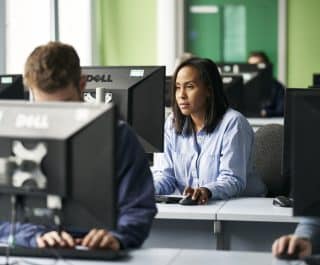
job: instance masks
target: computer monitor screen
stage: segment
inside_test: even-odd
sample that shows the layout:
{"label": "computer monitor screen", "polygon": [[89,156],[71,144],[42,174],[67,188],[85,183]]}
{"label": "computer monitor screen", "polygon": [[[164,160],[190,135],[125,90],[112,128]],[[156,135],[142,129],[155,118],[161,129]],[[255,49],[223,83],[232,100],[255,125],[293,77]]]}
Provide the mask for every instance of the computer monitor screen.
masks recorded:
{"label": "computer monitor screen", "polygon": [[320,88],[320,73],[314,73],[313,76],[313,87]]}
{"label": "computer monitor screen", "polygon": [[286,93],[285,115],[284,142],[283,174],[289,174],[291,178],[292,193],[294,200],[294,215],[301,216],[316,216],[320,217],[320,180],[319,173],[320,151],[320,89],[288,89]]}
{"label": "computer monitor screen", "polygon": [[96,87],[103,87],[106,93],[106,99],[111,99],[118,106],[120,118],[128,122],[136,133],[142,145],[147,153],[162,152],[163,148],[164,118],[165,66],[120,66],[96,67],[90,66],[88,67],[82,67],[82,71],[87,77],[87,83],[85,93],[89,93],[95,96]]}
{"label": "computer monitor screen", "polygon": [[262,108],[267,105],[271,98],[272,86],[272,65],[268,64],[258,64],[236,63],[218,63],[217,65],[222,75],[223,74],[231,74],[242,75],[244,83],[243,94],[242,98],[243,102],[242,107],[242,112],[245,116],[250,117],[260,117],[260,113]]}
{"label": "computer monitor screen", "polygon": [[9,75],[5,74],[7,75],[0,75],[0,99],[22,99],[27,98],[27,92],[24,90],[23,81],[22,75]]}
{"label": "computer monitor screen", "polygon": [[242,75],[228,74],[221,74],[221,76],[223,84],[224,91],[229,103],[232,108],[237,110],[242,113],[245,111],[244,108],[243,100],[244,88],[244,84]]}
{"label": "computer monitor screen", "polygon": [[115,176],[115,131],[117,119],[115,107],[111,104],[65,103],[36,103],[13,101],[0,101],[0,161],[1,165],[0,184],[0,220],[10,220],[10,207],[3,202],[9,202],[8,197],[14,194],[23,200],[21,215],[24,219],[18,221],[27,221],[36,223],[49,220],[46,216],[42,216],[49,208],[57,210],[56,206],[60,203],[62,207],[59,212],[63,227],[70,227],[74,229],[87,230],[95,227],[115,229],[117,220],[117,190]]}

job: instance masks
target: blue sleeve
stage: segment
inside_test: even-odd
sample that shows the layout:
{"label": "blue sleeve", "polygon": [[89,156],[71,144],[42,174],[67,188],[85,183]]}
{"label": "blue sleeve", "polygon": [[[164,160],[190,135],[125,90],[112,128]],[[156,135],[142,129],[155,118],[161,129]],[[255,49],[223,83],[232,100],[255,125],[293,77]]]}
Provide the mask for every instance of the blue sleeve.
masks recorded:
{"label": "blue sleeve", "polygon": [[125,123],[120,123],[118,128],[117,141],[118,150],[117,151],[117,169],[119,180],[118,203],[119,207],[117,228],[115,231],[111,231],[120,241],[123,248],[135,248],[140,246],[148,236],[152,223],[154,217],[157,211],[155,203],[153,179],[149,167],[144,151],[133,132]]}
{"label": "blue sleeve", "polygon": [[173,150],[172,127],[172,116],[169,116],[165,124],[164,148],[164,152],[163,167],[161,171],[154,172],[155,188],[156,195],[157,194],[171,194],[175,191],[176,187],[176,180],[174,171],[173,166],[172,152]]}
{"label": "blue sleeve", "polygon": [[296,229],[295,234],[296,236],[304,238],[309,238],[312,243],[312,252],[315,253],[320,253],[320,218],[313,218],[309,217],[311,218],[302,218],[299,224]]}
{"label": "blue sleeve", "polygon": [[[35,247],[37,246],[36,241],[37,236],[39,236],[47,231],[45,227],[40,225],[35,225],[28,223],[16,223],[15,228],[15,244],[20,246],[29,247]],[[6,244],[8,241],[8,237],[10,233],[10,227],[12,225],[8,222],[1,222],[0,225],[0,242]]]}
{"label": "blue sleeve", "polygon": [[238,196],[244,191],[246,184],[246,178],[248,171],[248,165],[249,165],[253,141],[253,131],[243,116],[237,116],[231,120],[223,133],[223,139],[220,156],[220,161],[219,174],[216,180],[208,183],[205,185],[212,193],[212,199],[226,199]]}

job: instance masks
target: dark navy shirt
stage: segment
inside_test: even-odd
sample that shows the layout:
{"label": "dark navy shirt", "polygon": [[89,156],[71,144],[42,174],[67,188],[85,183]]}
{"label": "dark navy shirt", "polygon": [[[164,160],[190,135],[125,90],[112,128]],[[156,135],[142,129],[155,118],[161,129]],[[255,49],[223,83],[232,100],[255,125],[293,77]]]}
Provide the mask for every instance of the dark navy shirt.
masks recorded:
{"label": "dark navy shirt", "polygon": [[[118,204],[119,209],[117,227],[115,231],[110,232],[120,240],[122,248],[135,248],[140,246],[148,236],[151,227],[152,221],[157,211],[154,198],[154,189],[153,180],[144,151],[131,128],[125,122],[119,122],[117,137],[118,144],[117,157],[117,176],[119,179]],[[17,223],[16,229],[15,244],[30,247],[36,247],[36,242],[35,237],[50,230],[42,226],[38,226],[31,224],[21,224]],[[0,242],[7,242],[10,229],[10,224],[7,222],[0,222]]]}

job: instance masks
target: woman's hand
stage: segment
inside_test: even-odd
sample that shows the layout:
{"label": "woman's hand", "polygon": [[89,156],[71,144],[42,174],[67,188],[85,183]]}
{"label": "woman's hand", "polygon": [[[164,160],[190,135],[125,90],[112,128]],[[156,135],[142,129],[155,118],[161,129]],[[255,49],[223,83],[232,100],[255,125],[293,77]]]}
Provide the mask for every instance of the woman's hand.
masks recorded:
{"label": "woman's hand", "polygon": [[195,189],[191,187],[186,187],[182,195],[191,196],[192,200],[196,200],[198,203],[199,204],[207,204],[208,201],[211,196],[211,194],[210,190],[204,187],[200,187]]}

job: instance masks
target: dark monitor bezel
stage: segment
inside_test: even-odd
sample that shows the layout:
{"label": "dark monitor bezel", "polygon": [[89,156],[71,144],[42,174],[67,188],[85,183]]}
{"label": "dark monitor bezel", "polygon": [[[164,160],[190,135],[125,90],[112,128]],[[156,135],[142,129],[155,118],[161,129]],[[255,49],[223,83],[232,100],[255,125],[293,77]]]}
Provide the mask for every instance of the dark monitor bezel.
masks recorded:
{"label": "dark monitor bezel", "polygon": [[[86,103],[62,102],[50,102],[36,103],[21,101],[0,101],[1,105],[7,109],[10,107],[16,110],[18,105],[24,110],[24,114],[28,113],[25,108],[34,108],[35,112],[44,114],[46,108],[53,108],[57,111],[72,110],[78,109],[81,111],[93,109],[98,115],[84,126],[67,138],[37,138],[32,138],[29,133],[36,129],[31,127],[26,137],[3,134],[0,138],[2,144],[6,141],[10,143],[15,139],[27,144],[39,141],[46,142],[50,152],[58,152],[64,156],[51,155],[48,159],[44,158],[41,164],[41,168],[45,172],[59,166],[65,167],[63,175],[65,188],[56,186],[42,190],[27,190],[2,186],[0,189],[1,201],[9,203],[11,194],[16,194],[27,212],[18,214],[22,218],[18,221],[28,221],[36,223],[43,222],[39,218],[31,216],[29,209],[34,208],[46,208],[47,194],[60,195],[64,206],[60,214],[63,227],[72,227],[77,230],[88,230],[94,227],[110,229],[115,229],[117,224],[117,214],[118,182],[116,178],[116,130],[118,121],[117,110],[115,104],[101,105],[95,105]],[[10,206],[1,208],[3,220],[10,220]],[[47,177],[54,178],[56,173],[52,172]],[[2,157],[10,151],[2,151]],[[67,160],[60,163],[58,158]],[[49,160],[54,164],[49,167]],[[58,177],[61,185],[61,176]],[[18,116],[9,115],[13,118]],[[56,114],[62,118],[64,116]],[[98,173],[93,176],[93,172]]]}
{"label": "dark monitor bezel", "polygon": [[[243,100],[242,109],[242,113],[247,117],[261,117],[261,110],[271,101],[273,80],[272,71],[272,64],[253,64],[232,62],[228,63],[220,63],[222,62],[216,63],[222,74],[238,75],[242,75],[249,74],[251,78],[247,80],[244,77],[244,84],[242,100]],[[226,65],[231,71],[223,71]]]}
{"label": "dark monitor bezel", "polygon": [[[242,75],[236,74],[221,74],[221,79],[222,77],[224,91],[228,101],[229,105],[234,109],[242,113],[245,113],[243,98],[244,90],[244,84]],[[227,79],[231,79],[231,81],[227,83],[224,81]]]}
{"label": "dark monitor bezel", "polygon": [[318,160],[319,156],[320,144],[319,138],[320,132],[319,120],[320,120],[320,89],[293,89],[291,88],[286,90],[284,129],[284,139],[283,166],[282,173],[291,178],[291,191],[294,201],[293,212],[294,216],[313,216],[320,217],[320,197],[319,192],[320,182],[318,166],[319,162]]}
{"label": "dark monitor bezel", "polygon": [[313,76],[313,83],[312,87],[316,88],[320,88],[320,73],[314,73]]}
{"label": "dark monitor bezel", "polygon": [[[24,87],[23,82],[23,76],[20,74],[1,74],[0,77],[0,100],[21,100],[26,99],[28,98],[28,94]],[[6,79],[4,78],[8,79],[8,78],[12,79],[12,83],[3,83],[3,79]]]}
{"label": "dark monitor bezel", "polygon": [[[82,66],[82,73],[86,76],[90,70],[97,73],[104,73],[109,82],[94,82],[95,86],[87,83],[85,91],[95,94],[95,87],[105,87],[105,91],[113,93],[113,101],[118,107],[120,119],[125,120],[135,131],[140,142],[147,153],[163,152],[164,136],[164,130],[165,108],[164,104],[165,92],[165,66],[137,66],[134,65],[130,66]],[[130,72],[132,70],[141,70],[145,71],[145,75],[139,77],[135,77],[136,81],[130,85],[124,85],[124,87],[117,85],[112,85],[116,72],[126,71]],[[127,75],[128,82],[133,78]]]}

